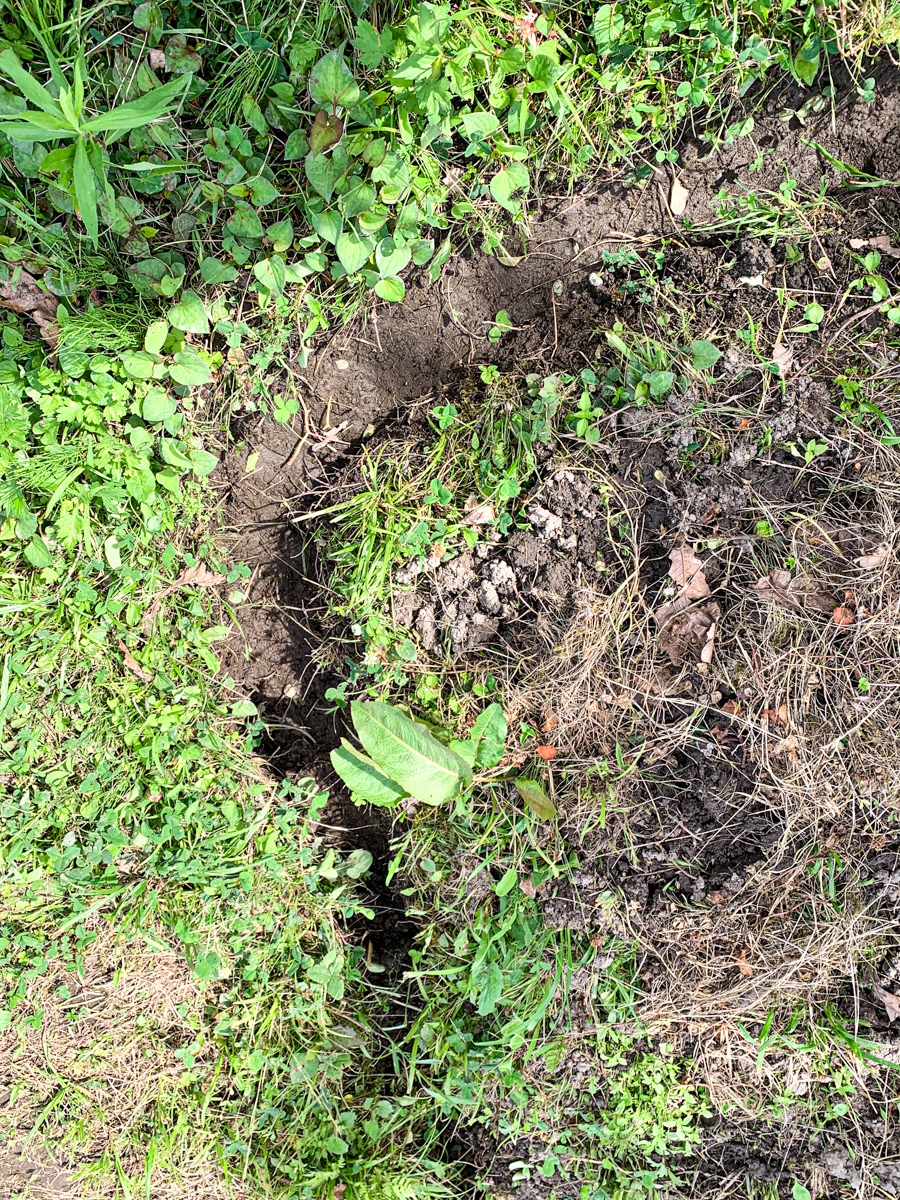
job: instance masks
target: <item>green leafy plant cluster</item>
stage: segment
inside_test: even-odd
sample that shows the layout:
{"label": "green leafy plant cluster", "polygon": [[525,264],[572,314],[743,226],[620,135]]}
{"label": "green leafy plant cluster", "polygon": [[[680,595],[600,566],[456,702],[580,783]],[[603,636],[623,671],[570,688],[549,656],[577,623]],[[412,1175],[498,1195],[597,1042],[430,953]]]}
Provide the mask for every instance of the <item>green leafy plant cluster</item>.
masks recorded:
{"label": "green leafy plant cluster", "polygon": [[346,738],[331,754],[332,765],[357,800],[391,808],[410,798],[435,806],[462,799],[473,778],[473,769],[485,770],[498,765],[505,751],[507,724],[502,707],[494,702],[479,715],[467,740],[454,739],[446,746],[421,722],[411,719],[394,706],[383,702],[352,702],[350,709],[354,727],[366,753],[359,752]]}
{"label": "green leafy plant cluster", "polygon": [[41,361],[41,354],[11,328],[6,328],[6,346],[0,353],[0,450],[3,480],[0,489],[0,544],[19,544],[31,566],[61,574],[66,556],[79,546],[118,570],[129,548],[173,527],[182,479],[208,476],[218,461],[192,430],[176,397],[159,385],[132,380],[120,360],[107,354],[75,351],[63,356],[69,371],[55,370]]}

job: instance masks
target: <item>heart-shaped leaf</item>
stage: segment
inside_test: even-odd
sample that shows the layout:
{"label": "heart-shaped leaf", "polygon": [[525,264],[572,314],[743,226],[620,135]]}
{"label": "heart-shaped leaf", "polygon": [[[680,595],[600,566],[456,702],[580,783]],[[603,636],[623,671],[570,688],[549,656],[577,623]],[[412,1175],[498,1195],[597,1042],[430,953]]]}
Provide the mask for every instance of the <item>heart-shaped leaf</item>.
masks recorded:
{"label": "heart-shaped leaf", "polygon": [[375,253],[376,264],[382,276],[397,276],[409,263],[412,256],[411,250],[405,245],[397,245],[393,239],[388,237],[379,241]]}
{"label": "heart-shaped leaf", "polygon": [[151,424],[160,424],[174,414],[177,408],[176,399],[160,388],[155,388],[143,399],[141,411],[144,420]]}
{"label": "heart-shaped leaf", "polygon": [[373,239],[361,236],[353,230],[347,230],[341,234],[336,243],[337,257],[347,273],[352,275],[362,267],[369,259],[374,248],[374,243]]}
{"label": "heart-shaped leaf", "polygon": [[310,211],[308,215],[310,222],[318,235],[324,240],[333,245],[337,243],[338,239],[343,231],[343,221],[340,214],[332,211],[317,213]]}
{"label": "heart-shaped leaf", "polygon": [[273,296],[279,296],[283,294],[286,280],[285,263],[283,259],[277,256],[257,261],[253,266],[253,273],[265,289]]}
{"label": "heart-shaped leaf", "polygon": [[309,151],[314,155],[320,154],[332,146],[339,142],[344,132],[344,125],[340,118],[330,114],[323,110],[318,110],[309,132]]}
{"label": "heart-shaped leaf", "polygon": [[387,302],[401,302],[405,295],[405,286],[402,280],[393,276],[386,276],[376,280],[373,287],[374,293]]}
{"label": "heart-shaped leaf", "polygon": [[176,328],[186,332],[198,334],[205,334],[209,332],[209,323],[202,302],[197,294],[189,289],[182,293],[181,300],[170,308],[167,314],[168,322]]}
{"label": "heart-shaped leaf", "polygon": [[186,386],[197,386],[209,382],[212,376],[208,364],[195,351],[185,350],[175,355],[174,362],[170,367],[171,378],[177,383]]}
{"label": "heart-shaped leaf", "polygon": [[234,281],[238,276],[238,271],[233,267],[211,257],[207,257],[200,263],[200,272],[204,282],[211,285],[226,284]]}
{"label": "heart-shaped leaf", "polygon": [[360,98],[360,90],[340,50],[336,49],[322,56],[311,70],[309,76],[309,94],[314,103],[333,110],[339,107],[346,109],[354,106]]}

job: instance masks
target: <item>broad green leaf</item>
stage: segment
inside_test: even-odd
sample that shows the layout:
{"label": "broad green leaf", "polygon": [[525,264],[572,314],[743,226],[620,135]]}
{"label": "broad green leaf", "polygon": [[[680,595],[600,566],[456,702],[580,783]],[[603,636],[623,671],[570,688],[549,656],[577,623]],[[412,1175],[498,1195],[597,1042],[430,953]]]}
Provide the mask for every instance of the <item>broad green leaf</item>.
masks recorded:
{"label": "broad green leaf", "polygon": [[507,722],[502,706],[498,703],[493,703],[480,714],[474,724],[471,735],[471,739],[475,746],[475,762],[479,767],[488,768],[495,766],[503,757],[508,730]]}
{"label": "broad green leaf", "polygon": [[305,172],[309,181],[318,194],[327,202],[331,199],[337,181],[345,171],[347,164],[347,155],[342,146],[337,146],[331,155],[323,154],[314,155],[311,153],[307,155],[304,165]]}
{"label": "broad green leaf", "polygon": [[23,547],[23,553],[27,561],[34,567],[38,569],[49,567],[54,563],[51,554],[42,538],[35,536]]}
{"label": "broad green leaf", "polygon": [[471,139],[475,137],[484,138],[496,133],[500,128],[500,121],[493,112],[476,112],[462,115],[461,122],[467,136]]}
{"label": "broad green leaf", "polygon": [[530,180],[527,169],[520,163],[512,162],[498,172],[490,181],[490,191],[495,200],[503,207],[511,212],[517,212],[520,203],[511,199],[514,193],[528,188]]}
{"label": "broad green leaf", "polygon": [[494,962],[481,964],[473,973],[472,981],[477,994],[477,1011],[480,1016],[487,1016],[494,1012],[503,992],[503,974],[498,964]]}
{"label": "broad green leaf", "polygon": [[76,202],[87,233],[93,245],[97,246],[98,236],[98,217],[96,179],[88,157],[85,139],[79,138],[76,144],[73,171],[73,178]]}
{"label": "broad green leaf", "polygon": [[377,202],[377,193],[370,184],[360,183],[342,195],[339,202],[343,213],[349,220],[370,208]]}
{"label": "broad green leaf", "polygon": [[148,32],[150,44],[155,46],[160,39],[163,29],[163,17],[160,5],[156,0],[148,0],[147,2],[139,4],[134,10],[132,18],[135,27]]}
{"label": "broad green leaf", "polygon": [[331,211],[326,211],[321,213],[309,212],[309,220],[318,235],[324,240],[334,245],[343,231],[343,219],[339,213]]}
{"label": "broad green leaf", "polygon": [[460,756],[439,742],[422,726],[411,720],[391,705],[375,701],[362,703],[354,701],[350,707],[355,728],[365,750],[388,776],[412,795],[423,802],[438,805],[457,797],[462,785],[471,782],[472,770]]}
{"label": "broad green leaf", "polygon": [[143,400],[141,411],[144,420],[151,424],[159,424],[166,420],[176,412],[177,406],[176,399],[161,389],[154,389]]}
{"label": "broad green leaf", "polygon": [[340,50],[335,49],[322,57],[310,71],[308,87],[311,100],[322,107],[332,108],[352,108],[360,98],[360,90]]}
{"label": "broad green leaf", "polygon": [[379,204],[374,206],[366,211],[359,214],[357,222],[361,230],[365,233],[372,233],[376,232],[384,226],[388,218],[389,214],[388,209],[383,205]]}
{"label": "broad green leaf", "polygon": [[202,478],[207,476],[215,469],[219,462],[217,457],[204,449],[192,447],[189,452],[189,456],[191,467],[195,475]]}
{"label": "broad green leaf", "polygon": [[185,350],[174,355],[174,362],[169,368],[171,377],[175,382],[184,386],[198,386],[209,382],[212,377],[208,364],[195,351]]}
{"label": "broad green leaf", "polygon": [[290,134],[285,144],[284,157],[287,161],[305,157],[309,151],[309,142],[305,132],[301,129],[297,129]]}
{"label": "broad green leaf", "polygon": [[226,284],[232,282],[238,277],[238,271],[232,266],[226,264],[215,258],[207,257],[200,263],[200,271],[202,279],[209,285]]}
{"label": "broad green leaf", "polygon": [[716,346],[706,340],[701,339],[693,341],[691,345],[692,357],[692,365],[698,370],[710,368],[720,359],[721,353]]}
{"label": "broad green leaf", "polygon": [[385,774],[372,759],[354,748],[346,739],[342,739],[341,746],[331,751],[331,762],[336,772],[352,792],[369,802],[381,806],[394,806],[409,794]]}
{"label": "broad green leaf", "polygon": [[283,259],[277,256],[257,261],[253,266],[253,273],[265,289],[273,296],[279,296],[283,294],[286,280],[285,263]]}
{"label": "broad green leaf", "polygon": [[518,879],[518,873],[514,867],[510,867],[494,887],[495,894],[499,897],[503,897],[509,893],[515,885]]}
{"label": "broad green leaf", "polygon": [[371,868],[373,861],[373,856],[371,852],[365,849],[357,848],[348,855],[343,864],[343,872],[348,878],[359,879]]}
{"label": "broad green leaf", "polygon": [[235,203],[235,210],[225,227],[227,232],[240,239],[261,239],[263,235],[263,228],[261,220],[253,207],[245,202],[238,199]]}
{"label": "broad green leaf", "polygon": [[168,466],[155,473],[155,477],[158,484],[166,490],[177,495],[180,491],[180,474],[174,467]]}
{"label": "broad green leaf", "polygon": [[187,290],[182,293],[180,300],[168,310],[167,319],[173,327],[182,331],[197,334],[207,334],[209,330],[209,322],[200,297],[193,290]]}
{"label": "broad green leaf", "polygon": [[336,250],[339,261],[348,274],[353,274],[361,268],[369,259],[374,248],[374,243],[373,239],[362,237],[353,230],[347,230],[341,234],[336,243]]}
{"label": "broad green leaf", "polygon": [[380,239],[376,247],[375,258],[377,267],[382,276],[397,276],[409,264],[413,252],[405,245],[397,245],[391,237]]}
{"label": "broad green leaf", "polygon": [[159,444],[159,450],[162,460],[181,474],[191,469],[191,462],[187,448],[184,443],[172,438],[162,438]]}
{"label": "broad green leaf", "polygon": [[409,171],[405,160],[398,152],[391,150],[386,153],[383,159],[372,171],[372,178],[374,182],[383,184],[394,189],[404,189],[410,185]]}
{"label": "broad green leaf", "polygon": [[159,354],[168,335],[169,325],[167,321],[162,318],[153,322],[149,325],[145,335],[144,344],[144,348],[149,354],[154,355]]}
{"label": "broad green leaf", "polygon": [[255,132],[261,135],[267,135],[268,127],[259,104],[252,95],[246,94],[242,98],[242,112],[245,120]]}
{"label": "broad green leaf", "polygon": [[431,258],[434,252],[434,243],[433,239],[417,239],[409,244],[412,255],[412,260],[415,265],[420,266],[425,265]]}
{"label": "broad green leaf", "polygon": [[281,253],[289,249],[293,241],[294,233],[292,222],[288,219],[284,219],[267,227],[266,236],[271,243],[274,252]]}
{"label": "broad green leaf", "polygon": [[152,378],[157,361],[153,354],[143,351],[135,351],[126,349],[120,352],[120,360],[127,373],[134,378],[147,380]]}
{"label": "broad green leaf", "polygon": [[248,183],[252,201],[255,206],[263,207],[271,203],[281,195],[272,182],[264,176],[259,176]]}
{"label": "broad green leaf", "polygon": [[520,779],[515,781],[516,789],[529,810],[542,820],[550,820],[556,813],[556,808],[554,803],[547,795],[540,783],[533,781]]}
{"label": "broad green leaf", "polygon": [[120,568],[122,564],[120,547],[118,539],[114,533],[105,539],[104,544],[104,553],[107,563],[111,569],[115,570]]}
{"label": "broad green leaf", "polygon": [[401,302],[405,296],[405,286],[402,280],[393,276],[386,276],[376,280],[373,287],[374,293],[387,302]]}

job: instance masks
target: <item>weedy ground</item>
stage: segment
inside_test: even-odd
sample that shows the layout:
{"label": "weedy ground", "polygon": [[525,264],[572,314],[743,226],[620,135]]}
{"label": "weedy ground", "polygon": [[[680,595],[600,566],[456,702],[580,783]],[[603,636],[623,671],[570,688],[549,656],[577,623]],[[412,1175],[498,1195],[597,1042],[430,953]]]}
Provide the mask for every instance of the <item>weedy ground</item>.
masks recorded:
{"label": "weedy ground", "polygon": [[[98,8],[33,0],[0,6],[0,255],[0,613],[0,1073],[0,1191],[5,1195],[320,1197],[823,1197],[897,1195],[897,768],[900,305],[896,63],[900,16],[894,4],[585,3],[558,7],[111,3]],[[364,809],[340,788],[327,760],[360,696],[402,704],[444,738],[464,733],[488,703],[501,702],[511,730],[504,759],[456,809]]]}

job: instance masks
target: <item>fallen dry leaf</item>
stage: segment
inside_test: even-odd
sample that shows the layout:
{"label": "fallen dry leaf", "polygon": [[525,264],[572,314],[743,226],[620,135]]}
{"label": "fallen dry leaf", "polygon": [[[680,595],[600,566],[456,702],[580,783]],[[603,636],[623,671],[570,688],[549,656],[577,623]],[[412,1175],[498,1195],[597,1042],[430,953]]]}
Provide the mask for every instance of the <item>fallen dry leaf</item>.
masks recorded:
{"label": "fallen dry leaf", "polygon": [[522,893],[529,898],[533,898],[537,895],[538,891],[530,878],[519,880],[519,886]]}
{"label": "fallen dry leaf", "polygon": [[[711,603],[700,607],[690,608],[682,615],[677,614],[663,625],[658,636],[659,647],[667,654],[673,666],[681,666],[685,661],[711,663],[715,625],[721,613],[717,604]],[[705,651],[709,657],[704,658]]]}
{"label": "fallen dry leaf", "polygon": [[742,710],[742,706],[738,701],[731,699],[722,704],[722,711],[732,716],[739,716]]}
{"label": "fallen dry leaf", "polygon": [[850,248],[858,250],[863,248],[869,244],[869,240],[864,238],[851,238],[849,241]]}
{"label": "fallen dry leaf", "polygon": [[551,761],[556,757],[557,751],[556,747],[549,745],[540,745],[536,747],[536,754],[545,761]]}
{"label": "fallen dry leaf", "polygon": [[671,566],[668,574],[682,590],[682,594],[690,601],[707,597],[711,594],[703,568],[703,563],[688,546],[680,546],[673,549],[669,555]]}
{"label": "fallen dry leaf", "polygon": [[739,971],[742,976],[749,977],[753,975],[753,968],[747,961],[747,949],[743,948],[740,953],[733,956],[733,960]]}
{"label": "fallen dry leaf", "polygon": [[855,559],[856,565],[867,570],[873,570],[882,566],[891,557],[892,549],[888,543],[867,554],[861,555]]}
{"label": "fallen dry leaf", "polygon": [[554,713],[550,712],[547,715],[541,727],[542,732],[548,733],[551,732],[557,728],[559,724],[559,717]]}
{"label": "fallen dry leaf", "polygon": [[873,238],[869,239],[868,244],[873,248],[894,257],[900,257],[900,250],[892,244],[890,235],[880,235]]}
{"label": "fallen dry leaf", "polygon": [[213,587],[225,581],[225,576],[211,571],[202,563],[197,563],[192,567],[184,568],[176,579],[157,593],[150,606],[145,613],[141,623],[142,630],[146,631],[151,625],[159,611],[161,600],[183,587],[193,585],[204,587]]}
{"label": "fallen dry leaf", "polygon": [[834,608],[832,618],[835,625],[844,626],[853,624],[855,620],[855,616],[851,609],[845,606],[839,606]]}
{"label": "fallen dry leaf", "polygon": [[155,71],[166,70],[166,59],[165,52],[158,48],[151,48],[148,52],[148,60],[150,68]]}
{"label": "fallen dry leaf", "polygon": [[193,566],[184,569],[168,588],[173,590],[182,586],[193,585],[204,587],[212,587],[224,582],[226,576],[211,571],[202,563],[198,563]]}
{"label": "fallen dry leaf", "polygon": [[679,180],[677,176],[673,175],[669,204],[673,215],[680,216],[685,212],[690,195],[688,191]]}
{"label": "fallen dry leaf", "polygon": [[877,984],[873,984],[873,991],[876,998],[883,1004],[889,1021],[892,1022],[900,1018],[900,997],[886,990]]}
{"label": "fallen dry leaf", "polygon": [[493,504],[487,502],[471,510],[467,515],[464,524],[480,525],[491,524],[495,521],[495,510]]}
{"label": "fallen dry leaf", "polygon": [[32,276],[26,271],[16,268],[10,281],[0,283],[0,306],[8,308],[20,314],[30,316],[37,325],[42,338],[51,346],[55,346],[58,338],[58,328],[55,323],[59,302],[57,298],[42,288]]}
{"label": "fallen dry leaf", "polygon": [[123,641],[120,638],[117,642],[118,648],[123,652],[124,664],[131,672],[145,683],[149,683],[152,677],[140,665],[130,652]]}
{"label": "fallen dry leaf", "polygon": [[794,358],[793,350],[789,344],[785,344],[779,339],[776,343],[773,350],[772,359],[776,366],[778,376],[785,377],[789,372],[793,364]]}
{"label": "fallen dry leaf", "polygon": [[782,569],[776,569],[749,589],[762,600],[779,602],[788,607],[801,610],[811,609],[822,612],[832,613],[838,604],[838,598],[815,582],[800,574],[792,578],[789,571]]}
{"label": "fallen dry leaf", "polygon": [[788,723],[788,709],[786,703],[782,703],[777,709],[766,709],[760,714],[762,719],[766,719],[774,724],[785,725]]}

